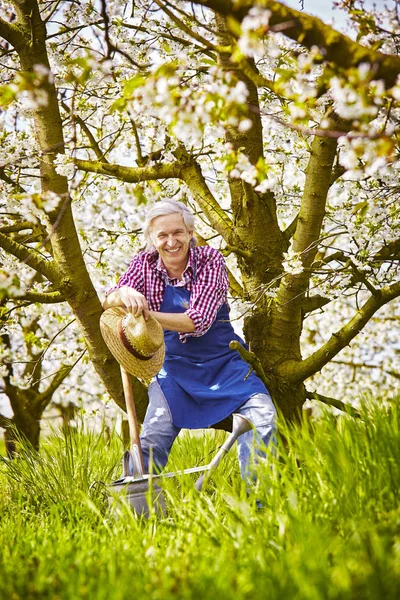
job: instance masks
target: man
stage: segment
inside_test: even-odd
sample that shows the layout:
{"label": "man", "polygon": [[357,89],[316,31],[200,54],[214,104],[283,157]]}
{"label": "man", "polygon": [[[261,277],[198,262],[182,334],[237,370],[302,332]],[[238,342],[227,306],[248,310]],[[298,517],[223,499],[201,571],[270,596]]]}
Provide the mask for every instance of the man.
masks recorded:
{"label": "man", "polygon": [[[194,237],[194,215],[180,202],[168,200],[156,203],[150,210],[144,228],[148,249],[137,254],[115,288],[110,291],[103,305],[104,309],[119,306],[125,308],[135,316],[143,315],[146,320],[150,314],[160,323],[164,330],[166,353],[163,367],[149,387],[149,404],[143,425],[141,439],[144,462],[147,471],[150,455],[157,469],[162,469],[166,464],[171,447],[181,428],[202,428],[211,426],[236,412],[248,418],[256,428],[239,437],[238,452],[242,478],[251,476],[251,457],[256,440],[268,445],[275,429],[275,410],[270,396],[262,381],[252,372],[248,377],[249,367],[236,352],[229,348],[229,341],[236,340],[242,341],[234,332],[229,319],[229,308],[227,303],[228,279],[224,259],[219,251],[205,246],[197,247]],[[256,454],[263,455],[262,451],[255,449]]]}

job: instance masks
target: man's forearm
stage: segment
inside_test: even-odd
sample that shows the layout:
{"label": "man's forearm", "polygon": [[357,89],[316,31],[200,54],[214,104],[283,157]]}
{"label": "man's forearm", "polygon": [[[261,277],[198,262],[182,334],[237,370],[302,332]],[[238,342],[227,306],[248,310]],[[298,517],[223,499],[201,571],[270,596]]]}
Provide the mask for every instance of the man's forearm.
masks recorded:
{"label": "man's forearm", "polygon": [[164,329],[181,333],[190,333],[195,331],[195,327],[194,323],[191,318],[184,313],[167,313],[152,311],[150,311],[150,315],[154,317],[161,325]]}
{"label": "man's forearm", "polygon": [[[191,333],[195,331],[195,327],[194,323],[190,317],[184,313],[168,313],[152,311],[148,311],[147,302],[146,303],[146,310],[142,311],[146,319],[148,314],[152,315],[161,325],[164,329],[181,333]],[[144,296],[132,289],[130,291],[134,294],[138,294],[136,298],[129,299],[134,303],[132,307],[128,306],[127,301],[120,296],[127,292],[123,288],[119,288],[110,293],[104,301],[103,306],[104,310],[114,307],[124,307],[136,316],[142,312],[135,303],[139,300],[140,302],[145,301]]]}

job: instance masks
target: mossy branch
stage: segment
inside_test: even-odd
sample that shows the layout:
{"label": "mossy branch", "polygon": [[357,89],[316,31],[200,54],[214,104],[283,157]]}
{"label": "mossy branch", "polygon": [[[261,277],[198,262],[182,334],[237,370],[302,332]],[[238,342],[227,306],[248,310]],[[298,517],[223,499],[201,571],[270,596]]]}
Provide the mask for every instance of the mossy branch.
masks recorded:
{"label": "mossy branch", "polygon": [[[279,25],[285,25],[281,30],[282,34],[309,49],[315,46],[324,49],[323,56],[324,60],[333,63],[339,67],[344,68],[356,67],[362,63],[370,63],[374,71],[374,79],[383,79],[388,86],[392,86],[397,79],[400,69],[400,56],[390,55],[365,47],[327,25],[320,19],[294,9],[274,0],[261,0],[260,5],[272,12],[269,23],[271,29]],[[230,15],[241,21],[255,4],[253,0],[243,0],[236,2],[229,0],[194,0],[195,4],[206,6],[225,16]]]}
{"label": "mossy branch", "polygon": [[[306,171],[306,178],[297,221],[294,229],[292,247],[294,252],[300,256],[303,267],[302,272],[297,274],[285,274],[280,283],[276,300],[279,310],[274,311],[271,327],[272,338],[279,341],[279,350],[284,357],[288,352],[293,339],[299,339],[301,330],[302,312],[302,302],[309,287],[309,283],[312,272],[311,266],[317,253],[321,238],[321,233],[326,211],[326,203],[330,184],[332,168],[336,154],[337,143],[335,139],[314,137]],[[333,115],[329,117],[331,129],[335,127],[341,121]]]}
{"label": "mossy branch", "polygon": [[201,44],[209,50],[215,50],[215,46],[211,42],[189,27],[182,18],[177,17],[164,3],[159,0],[154,0],[155,3],[181,30]]}
{"label": "mossy branch", "polygon": [[54,284],[60,284],[60,279],[57,268],[53,266],[50,262],[41,257],[38,253],[15,241],[6,235],[0,232],[0,247],[17,258],[23,263],[37,271],[47,278],[51,282]]}
{"label": "mossy branch", "polygon": [[199,166],[195,161],[189,161],[182,167],[180,176],[189,188],[195,200],[207,218],[210,224],[224,239],[227,243],[235,241],[234,229],[232,221],[218,203],[209,189]]}
{"label": "mossy branch", "polygon": [[84,350],[75,362],[71,365],[66,365],[62,366],[55,376],[50,384],[43,393],[37,394],[32,403],[33,408],[42,412],[50,402],[54,394],[75,366],[81,359],[84,354],[85,354],[86,350]]}
{"label": "mossy branch", "polygon": [[128,167],[120,165],[106,163],[102,161],[92,161],[88,160],[74,159],[74,163],[78,169],[85,171],[117,178],[128,183],[138,183],[144,181],[164,179],[175,178],[179,178],[182,170],[182,162],[178,161],[173,163],[158,163],[152,166],[140,167]]}
{"label": "mossy branch", "polygon": [[386,260],[397,257],[398,260],[400,254],[400,239],[397,239],[383,246],[374,256],[374,260]]}
{"label": "mossy branch", "polygon": [[270,384],[260,361],[256,355],[252,352],[246,349],[239,341],[234,340],[229,343],[230,349],[237,351],[243,360],[248,363],[265,385],[268,388]]}
{"label": "mossy branch", "polygon": [[308,313],[321,308],[331,302],[331,299],[320,295],[315,295],[304,299],[302,303],[302,309],[304,313]]}
{"label": "mossy branch", "polygon": [[[276,25],[287,23],[286,27],[281,33],[309,49],[316,46],[325,50],[323,54],[325,60],[333,63],[339,67],[344,68],[356,67],[362,63],[368,63],[372,65],[375,79],[384,79],[388,86],[393,85],[400,71],[400,56],[390,55],[365,47],[343,34],[338,32],[318,18],[301,12],[273,0],[264,0],[263,4],[271,13],[270,24],[272,28]],[[248,2],[249,8],[254,2]]]}
{"label": "mossy branch", "polygon": [[73,113],[65,102],[61,102],[62,107],[70,116],[72,120],[78,123],[82,130],[85,134],[89,141],[91,147],[95,153],[98,160],[104,163],[108,163],[108,160],[104,157],[104,153],[100,147],[99,144],[92,133],[90,129],[83,119],[79,116]]}
{"label": "mossy branch", "polygon": [[24,301],[31,303],[50,304],[65,302],[66,300],[64,296],[59,292],[26,292],[21,295],[8,295],[7,299],[10,299]]}
{"label": "mossy branch", "polygon": [[316,400],[340,410],[348,414],[353,417],[357,418],[361,417],[360,413],[352,406],[337,399],[331,398],[320,394],[314,391],[313,392],[306,390],[306,398],[310,400]]}
{"label": "mossy branch", "polygon": [[319,371],[328,363],[344,348],[354,339],[378,310],[383,306],[392,300],[400,296],[400,281],[394,284],[383,288],[379,291],[379,295],[372,295],[356,313],[353,318],[338,331],[332,334],[329,340],[320,348],[301,362],[291,361],[284,363],[278,367],[279,375],[286,377],[294,384],[304,381]]}
{"label": "mossy branch", "polygon": [[298,213],[293,219],[292,221],[284,231],[283,233],[285,237],[288,241],[292,238],[295,233],[299,217]]}
{"label": "mossy branch", "polygon": [[258,88],[266,88],[273,92],[276,96],[281,98],[285,98],[282,86],[279,86],[276,82],[265,77],[260,72],[256,71],[254,66],[249,63],[248,60],[242,58],[236,61],[232,57],[232,62],[236,63],[238,67],[249,80]]}
{"label": "mossy branch", "polygon": [[6,226],[0,227],[0,232],[4,234],[14,233],[17,232],[29,230],[33,230],[35,228],[35,224],[34,224],[30,221],[18,221],[18,222]]}
{"label": "mossy branch", "polygon": [[252,251],[245,250],[236,246],[227,245],[222,251],[223,256],[228,256],[232,253],[242,257],[243,258],[247,260],[249,260],[253,258],[254,254]]}
{"label": "mossy branch", "polygon": [[17,26],[4,20],[4,19],[0,17],[0,37],[1,37],[12,45],[14,48],[22,43],[23,43],[24,39],[23,35],[20,30]]}
{"label": "mossy branch", "polygon": [[[235,298],[244,298],[244,291],[241,285],[237,280],[231,271],[227,266],[227,270],[231,295]],[[207,241],[196,231],[196,237],[198,241],[198,245],[208,245]]]}

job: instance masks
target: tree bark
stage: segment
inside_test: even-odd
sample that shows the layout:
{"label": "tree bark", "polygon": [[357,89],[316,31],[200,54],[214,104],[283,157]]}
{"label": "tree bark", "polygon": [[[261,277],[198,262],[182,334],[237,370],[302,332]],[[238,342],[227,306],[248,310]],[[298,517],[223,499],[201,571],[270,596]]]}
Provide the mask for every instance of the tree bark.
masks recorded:
{"label": "tree bark", "polygon": [[[87,347],[90,359],[110,395],[121,408],[125,408],[119,368],[104,342],[100,333],[99,320],[102,313],[102,306],[91,281],[84,262],[72,212],[67,179],[56,172],[54,162],[56,155],[64,152],[64,139],[56,89],[50,78],[43,86],[48,98],[47,106],[38,106],[33,113],[38,145],[41,151],[40,166],[42,193],[55,193],[60,199],[57,208],[50,213],[47,222],[47,229],[52,249],[53,263],[56,267],[59,279],[59,290],[67,301],[76,317]],[[46,47],[46,29],[35,0],[28,0],[15,3],[18,18],[18,26],[22,36],[16,48],[20,58],[22,71],[32,71],[35,65],[42,65],[50,70]],[[143,418],[148,401],[145,386],[135,380],[135,394],[138,404],[138,417]]]}

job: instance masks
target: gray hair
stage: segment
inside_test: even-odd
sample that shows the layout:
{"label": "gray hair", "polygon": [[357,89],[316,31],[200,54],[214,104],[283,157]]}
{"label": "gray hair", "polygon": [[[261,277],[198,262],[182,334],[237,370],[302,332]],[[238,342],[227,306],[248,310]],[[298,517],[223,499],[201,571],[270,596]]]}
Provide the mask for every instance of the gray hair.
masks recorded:
{"label": "gray hair", "polygon": [[[186,228],[189,231],[194,229],[195,218],[192,212],[188,209],[186,205],[179,201],[169,199],[158,202],[153,205],[148,212],[146,219],[143,225],[143,233],[145,237],[147,250],[154,250],[153,242],[151,238],[152,228],[152,221],[157,217],[172,214],[181,214]],[[191,246],[196,244],[195,238],[192,238],[191,242]]]}

